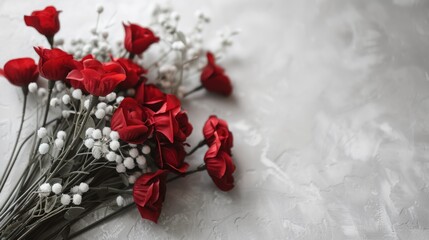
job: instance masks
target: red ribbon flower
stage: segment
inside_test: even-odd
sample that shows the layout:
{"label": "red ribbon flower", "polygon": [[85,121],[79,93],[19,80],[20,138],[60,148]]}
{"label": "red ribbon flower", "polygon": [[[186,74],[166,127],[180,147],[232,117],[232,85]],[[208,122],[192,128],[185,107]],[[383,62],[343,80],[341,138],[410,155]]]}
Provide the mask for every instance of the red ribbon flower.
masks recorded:
{"label": "red ribbon flower", "polygon": [[29,83],[37,81],[38,75],[38,69],[36,64],[34,60],[30,58],[16,58],[18,59],[13,59],[9,61],[5,64],[3,69],[0,69],[0,76],[3,76],[13,85],[25,88],[27,87]]}
{"label": "red ribbon flower", "polygon": [[205,164],[209,175],[212,179],[215,184],[219,189],[223,191],[227,191],[231,190],[234,186],[234,178],[232,175],[236,168],[234,164],[230,155],[226,152],[220,149],[220,144],[213,144],[206,153],[204,159]]}
{"label": "red ribbon flower", "polygon": [[136,90],[135,99],[141,104],[149,108],[153,111],[156,112],[165,104],[166,98],[166,94],[161,91],[158,87],[152,84],[145,84],[143,83],[138,86]]}
{"label": "red ribbon flower", "polygon": [[124,44],[127,51],[131,53],[139,55],[149,48],[150,45],[159,41],[159,38],[156,36],[154,34],[150,29],[142,27],[136,24],[128,24],[130,25],[123,24],[125,31],[125,35]]}
{"label": "red ribbon flower", "polygon": [[120,138],[126,142],[135,144],[139,144],[144,143],[147,139],[153,132],[153,121],[150,110],[140,106],[137,101],[131,98],[125,98],[121,103],[118,108],[114,113],[111,120],[111,128],[119,133]]}
{"label": "red ribbon flower", "polygon": [[124,69],[117,63],[114,62],[102,63],[97,60],[93,59],[88,59],[83,62],[83,70],[75,69],[68,74],[67,79],[72,80],[79,81],[83,81],[84,86],[87,92],[95,96],[105,96],[110,93],[114,91],[114,90],[118,84],[125,80],[126,77]]}
{"label": "red ribbon flower", "polygon": [[118,85],[118,88],[122,90],[126,90],[130,88],[135,88],[139,82],[142,77],[141,75],[145,73],[147,71],[140,66],[136,64],[132,61],[126,58],[119,58],[117,59],[113,59],[113,61],[118,63],[122,66],[125,71],[126,75],[126,77],[125,81],[124,81]]}
{"label": "red ribbon flower", "polygon": [[231,149],[233,146],[233,135],[229,130],[227,122],[221,119],[217,118],[217,116],[213,115],[211,115],[206,122],[203,128],[203,133],[205,140],[205,141],[209,146],[214,145],[215,141],[219,141],[221,149],[231,155]]}
{"label": "red ribbon flower", "polygon": [[60,49],[56,48],[52,49],[48,49],[41,47],[35,47],[34,49],[40,57],[39,62],[39,71],[41,76],[51,81],[64,80],[71,70],[75,69],[77,66],[77,62],[73,58],[73,56],[67,53]]}
{"label": "red ribbon flower", "polygon": [[163,169],[167,169],[174,172],[179,173],[185,173],[189,166],[189,163],[184,162],[186,155],[184,148],[183,143],[179,142],[172,143],[166,142],[162,142],[158,141],[158,152],[156,153],[155,160],[159,168]]}
{"label": "red ribbon flower", "polygon": [[232,91],[232,86],[229,77],[224,73],[224,69],[216,64],[214,55],[208,51],[207,56],[208,64],[203,68],[200,79],[203,87],[208,91],[216,93],[227,96],[231,95]]}
{"label": "red ribbon flower", "polygon": [[51,6],[49,6],[45,8],[45,9],[37,11],[33,11],[30,16],[24,16],[24,20],[26,25],[35,28],[37,31],[43,35],[45,35],[48,39],[52,39],[57,32],[59,31],[60,27],[59,17],[58,16],[61,11],[57,11],[55,7]]}
{"label": "red ribbon flower", "polygon": [[164,201],[166,192],[166,181],[168,172],[165,170],[158,170],[153,173],[147,173],[138,178],[134,184],[133,191],[133,197],[136,204],[140,213],[142,218],[150,220],[157,223],[159,217],[162,209],[162,205]]}

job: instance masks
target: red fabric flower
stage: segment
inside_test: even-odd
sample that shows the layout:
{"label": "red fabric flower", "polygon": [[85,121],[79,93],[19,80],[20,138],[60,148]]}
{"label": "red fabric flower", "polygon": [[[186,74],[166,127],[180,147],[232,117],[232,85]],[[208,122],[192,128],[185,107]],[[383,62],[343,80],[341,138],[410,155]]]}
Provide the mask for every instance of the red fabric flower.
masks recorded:
{"label": "red fabric flower", "polygon": [[159,88],[152,84],[147,84],[141,83],[138,87],[136,91],[135,98],[139,103],[149,108],[153,111],[155,112],[159,111],[161,107],[165,104],[166,98],[166,94],[162,92]]}
{"label": "red fabric flower", "polygon": [[114,91],[114,90],[118,84],[125,80],[126,76],[125,71],[119,64],[114,62],[102,63],[97,60],[93,59],[88,59],[83,62],[83,70],[76,69],[70,72],[67,77],[68,80],[82,81],[86,90],[91,94],[97,96],[105,96],[110,93]]}
{"label": "red fabric flower", "polygon": [[144,28],[136,24],[128,24],[130,25],[123,24],[125,31],[125,37],[124,42],[126,50],[134,54],[138,55],[144,52],[150,45],[159,41],[159,38],[156,36],[154,34],[150,29],[146,28]]}
{"label": "red fabric flower", "polygon": [[34,60],[30,58],[16,58],[18,59],[13,59],[9,61],[4,65],[4,69],[0,69],[0,75],[5,77],[10,83],[16,86],[22,87],[26,87],[29,83],[37,81],[38,75],[38,69],[36,64]]}
{"label": "red fabric flower", "polygon": [[[88,94],[88,92],[85,87],[83,82],[82,79],[77,80],[73,79],[65,79],[67,80],[66,82],[70,84],[74,89],[79,89],[86,94]],[[90,59],[94,59],[94,57],[92,54],[88,54],[80,60],[78,62],[77,60],[76,69],[78,70],[82,70],[84,69],[83,62],[86,60]]]}
{"label": "red fabric flower", "polygon": [[130,88],[135,88],[139,82],[140,79],[142,74],[146,73],[146,70],[144,69],[127,58],[117,58],[119,59],[115,59],[112,61],[119,63],[124,69],[126,74],[126,78],[123,82],[118,85],[119,89],[124,90],[126,90]]}
{"label": "red fabric flower", "polygon": [[206,90],[212,92],[227,96],[231,95],[232,91],[232,86],[230,80],[228,76],[224,74],[224,70],[221,66],[216,65],[214,56],[211,52],[207,52],[207,58],[208,62],[202,71],[200,79],[203,86]]}
{"label": "red fabric flower", "polygon": [[193,128],[188,119],[186,112],[182,111],[175,116],[174,127],[174,137],[176,141],[182,142],[186,141],[187,137],[192,133]]}
{"label": "red fabric flower", "polygon": [[214,145],[215,141],[219,141],[221,149],[231,155],[231,149],[233,146],[233,135],[229,130],[227,122],[221,119],[217,118],[217,116],[213,115],[208,118],[203,128],[203,134],[206,142],[209,146]]}
{"label": "red fabric flower", "polygon": [[234,186],[234,178],[232,175],[236,168],[234,164],[230,155],[226,152],[220,149],[220,143],[212,145],[209,149],[205,155],[204,160],[208,173],[217,187],[223,191],[227,191],[231,190]]}
{"label": "red fabric flower", "polygon": [[64,80],[69,72],[77,67],[77,62],[73,58],[73,56],[65,52],[60,49],[55,48],[51,50],[52,49],[46,49],[42,47],[34,47],[35,51],[37,52],[40,57],[39,62],[39,71],[41,76],[49,80],[55,81],[60,80]]}
{"label": "red fabric flower", "polygon": [[45,35],[48,39],[53,37],[59,30],[60,28],[60,24],[58,16],[61,11],[57,11],[55,7],[51,6],[49,6],[45,8],[45,9],[37,11],[33,11],[30,16],[24,16],[24,20],[26,25],[35,28],[40,34]]}
{"label": "red fabric flower", "polygon": [[153,119],[150,110],[140,106],[134,99],[130,98],[125,98],[121,103],[114,113],[111,120],[111,128],[119,133],[120,138],[126,142],[134,144],[140,144],[146,141],[149,136],[153,133]]}
{"label": "red fabric flower", "polygon": [[165,199],[166,189],[166,182],[168,171],[164,170],[158,170],[153,173],[147,173],[138,178],[134,184],[133,191],[133,197],[136,204],[140,213],[142,218],[150,220],[157,223],[159,217],[162,209],[162,205]]}
{"label": "red fabric flower", "polygon": [[189,165],[188,163],[184,162],[186,155],[184,148],[183,143],[179,142],[172,143],[166,142],[160,142],[157,136],[158,146],[158,152],[156,153],[155,160],[158,167],[162,169],[167,169],[177,173],[184,173],[188,169]]}

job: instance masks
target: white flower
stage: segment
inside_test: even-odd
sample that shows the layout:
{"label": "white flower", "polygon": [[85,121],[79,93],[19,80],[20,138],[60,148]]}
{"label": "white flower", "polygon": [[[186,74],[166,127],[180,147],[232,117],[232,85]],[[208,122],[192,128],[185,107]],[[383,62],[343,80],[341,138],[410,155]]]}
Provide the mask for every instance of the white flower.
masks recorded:
{"label": "white flower", "polygon": [[136,177],[134,175],[130,175],[128,178],[128,181],[130,184],[134,184],[136,180]]}
{"label": "white flower", "polygon": [[48,183],[43,183],[39,188],[39,196],[43,197],[44,196],[49,196],[50,193],[52,189],[50,184]]}
{"label": "white flower", "polygon": [[124,173],[126,170],[125,166],[123,166],[125,165],[121,163],[116,166],[116,171],[119,173]]}
{"label": "white flower", "polygon": [[137,157],[139,153],[137,149],[138,148],[132,148],[129,150],[129,154],[132,158],[136,158]]}
{"label": "white flower", "polygon": [[183,42],[181,41],[177,41],[173,42],[171,46],[173,50],[180,51],[184,50],[185,48],[185,46]]}
{"label": "white flower", "polygon": [[74,194],[73,197],[73,204],[78,205],[80,205],[82,200],[82,196],[79,194]]}
{"label": "white flower", "polygon": [[85,134],[86,137],[91,137],[94,130],[94,128],[93,128],[89,127],[91,128],[86,129]]}
{"label": "white flower", "polygon": [[47,153],[48,153],[49,149],[49,145],[47,143],[43,143],[39,146],[38,150],[41,155],[43,155]]}
{"label": "white flower", "polygon": [[119,140],[119,133],[116,131],[111,131],[110,136],[111,139],[114,140]]}
{"label": "white flower", "polygon": [[147,155],[148,154],[152,151],[151,150],[149,146],[148,145],[144,145],[142,148],[142,153]]}
{"label": "white flower", "polygon": [[109,145],[110,149],[114,151],[118,150],[120,146],[120,143],[116,140],[114,140],[110,142]]}
{"label": "white flower", "polygon": [[112,162],[116,160],[116,153],[111,151],[108,153],[107,152],[106,159],[111,162]]}
{"label": "white flower", "polygon": [[59,105],[59,103],[60,103],[58,98],[52,98],[50,101],[50,105],[51,107],[55,107]]}
{"label": "white flower", "polygon": [[60,92],[63,91],[65,89],[65,85],[60,81],[56,81],[55,83],[55,87],[59,93]]}
{"label": "white flower", "polygon": [[47,131],[46,128],[42,127],[37,131],[37,134],[39,138],[43,138],[47,135]]}
{"label": "white flower", "polygon": [[103,119],[105,117],[106,113],[104,109],[97,109],[95,113],[96,118],[99,119]]}
{"label": "white flower", "polygon": [[39,88],[37,91],[38,96],[40,97],[44,97],[47,93],[46,89],[44,88]]}
{"label": "white flower", "polygon": [[82,91],[79,89],[75,89],[72,93],[72,97],[75,99],[80,100],[82,97]]}
{"label": "white flower", "polygon": [[96,139],[100,139],[102,138],[102,134],[100,129],[95,129],[92,133],[92,138]]}
{"label": "white flower", "polygon": [[96,144],[95,142],[95,146],[92,149],[92,156],[96,159],[100,159],[102,156],[102,152],[101,145],[100,147],[98,142]]}
{"label": "white flower", "polygon": [[74,194],[79,192],[79,186],[75,185],[77,186],[72,187],[70,190],[71,193],[75,193]]}
{"label": "white flower", "polygon": [[104,127],[102,130],[103,135],[107,137],[109,136],[111,132],[111,128],[109,127]]}
{"label": "white flower", "polygon": [[90,105],[90,100],[88,99],[87,98],[84,102],[84,108],[88,110]]}
{"label": "white flower", "polygon": [[64,205],[69,205],[71,201],[71,199],[70,195],[66,194],[62,194],[61,199],[61,204]]}
{"label": "white flower", "polygon": [[142,155],[139,155],[136,159],[137,164],[140,165],[145,165],[146,163],[146,157]]}
{"label": "white flower", "polygon": [[59,138],[57,138],[57,140],[56,138],[54,142],[56,147],[56,148],[61,149],[63,148],[64,144],[64,140]]}
{"label": "white flower", "polygon": [[117,196],[116,201],[117,205],[120,207],[124,206],[124,198],[121,196]]}
{"label": "white flower", "polygon": [[59,132],[58,130],[57,137],[57,138],[65,140],[63,139],[65,139],[67,134],[66,133],[65,131],[60,130]]}
{"label": "white flower", "polygon": [[115,100],[116,98],[116,93],[115,92],[111,92],[113,93],[108,93],[110,94],[106,95],[106,100],[109,102],[111,102]]}
{"label": "white flower", "polygon": [[90,138],[88,140],[87,138],[84,142],[84,145],[89,149],[93,148],[94,144],[94,140]]}
{"label": "white flower", "polygon": [[123,160],[121,155],[116,155],[116,157],[115,161],[118,163],[122,163]]}
{"label": "white flower", "polygon": [[97,104],[97,109],[104,109],[102,110],[106,109],[107,105],[105,102],[101,102]]}
{"label": "white flower", "polygon": [[116,98],[116,103],[119,104],[121,103],[124,98],[123,96],[120,96]]}
{"label": "white flower", "polygon": [[56,183],[52,185],[52,192],[58,195],[59,194],[62,192],[62,185],[60,183]]}
{"label": "white flower", "polygon": [[128,157],[124,159],[124,164],[127,169],[133,169],[135,167],[135,163],[133,159],[130,157]]}
{"label": "white flower", "polygon": [[28,85],[28,89],[30,93],[36,93],[38,88],[37,84],[34,82],[33,82]]}
{"label": "white flower", "polygon": [[66,105],[68,105],[70,103],[71,99],[69,95],[67,94],[65,95],[63,95],[62,100],[62,102]]}
{"label": "white flower", "polygon": [[113,106],[109,105],[108,107],[107,105],[105,112],[106,110],[106,114],[112,114],[113,112]]}
{"label": "white flower", "polygon": [[84,193],[88,191],[89,189],[89,185],[87,183],[83,182],[81,182],[79,186],[79,188],[80,192]]}
{"label": "white flower", "polygon": [[63,118],[69,118],[70,114],[70,111],[66,110],[63,110],[62,113]]}

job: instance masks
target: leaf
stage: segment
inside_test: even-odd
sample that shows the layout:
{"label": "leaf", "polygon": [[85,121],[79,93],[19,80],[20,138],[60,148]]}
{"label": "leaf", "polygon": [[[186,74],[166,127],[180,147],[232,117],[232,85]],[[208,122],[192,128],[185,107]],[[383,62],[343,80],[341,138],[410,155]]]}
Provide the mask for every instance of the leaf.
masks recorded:
{"label": "leaf", "polygon": [[80,138],[84,139],[86,138],[85,133],[86,133],[86,129],[91,128],[95,128],[95,126],[96,126],[94,121],[92,117],[88,117],[88,119],[84,125],[82,133],[80,134]]}
{"label": "leaf", "polygon": [[85,181],[89,186],[90,184],[94,179],[94,177],[93,177],[89,178],[89,179]]}
{"label": "leaf", "polygon": [[79,217],[85,210],[85,208],[81,207],[71,207],[70,209],[65,212],[64,217],[65,219],[70,221]]}
{"label": "leaf", "polygon": [[44,209],[46,213],[50,212],[54,208],[57,201],[57,196],[52,196],[45,199],[45,204]]}
{"label": "leaf", "polygon": [[63,177],[68,176],[70,172],[73,167],[73,163],[69,161],[65,163],[58,172],[59,175]]}
{"label": "leaf", "polygon": [[180,41],[183,41],[181,42],[185,45],[187,45],[186,38],[183,32],[179,31],[178,33],[177,31],[177,35]]}
{"label": "leaf", "polygon": [[65,240],[69,239],[70,230],[70,226],[68,224],[61,233],[62,238]]}

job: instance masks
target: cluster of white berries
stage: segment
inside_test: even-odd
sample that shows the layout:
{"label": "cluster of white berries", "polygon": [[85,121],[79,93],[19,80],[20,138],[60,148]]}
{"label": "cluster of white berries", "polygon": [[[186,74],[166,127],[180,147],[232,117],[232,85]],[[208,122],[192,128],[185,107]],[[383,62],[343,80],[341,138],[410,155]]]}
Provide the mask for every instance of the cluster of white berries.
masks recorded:
{"label": "cluster of white berries", "polygon": [[92,154],[92,155],[95,159],[99,159],[106,155],[109,151],[108,148],[108,144],[110,140],[110,144],[115,141],[111,136],[116,136],[114,135],[109,127],[105,127],[102,129],[95,129],[91,127],[87,129],[86,129],[85,133],[86,139],[84,140],[84,144],[87,148],[91,150]]}
{"label": "cluster of white berries", "polygon": [[[53,142],[56,149],[60,150],[64,147],[65,139],[67,135],[65,131],[60,130],[60,131],[57,132],[57,135]],[[50,145],[47,143],[41,143],[38,148],[38,152],[42,155],[44,155],[48,153],[50,148]],[[42,139],[48,136],[47,132],[48,133],[46,128],[42,127],[39,130],[38,128],[37,134],[38,138]]]}
{"label": "cluster of white berries", "polygon": [[163,31],[169,34],[174,34],[177,30],[177,26],[180,19],[180,15],[177,12],[173,11],[172,7],[169,5],[155,5],[155,6],[152,12],[152,21],[153,21],[152,25],[156,24],[160,25]]}
{"label": "cluster of white berries", "polygon": [[89,190],[89,186],[86,182],[81,182],[80,184],[73,187],[71,189],[69,194],[62,194],[63,190],[63,186],[59,183],[55,183],[52,185],[48,183],[44,183],[40,185],[39,190],[38,192],[40,197],[47,197],[52,193],[58,196],[61,194],[61,196],[60,201],[62,205],[68,205],[72,202],[75,205],[80,205],[82,201],[82,195]]}

